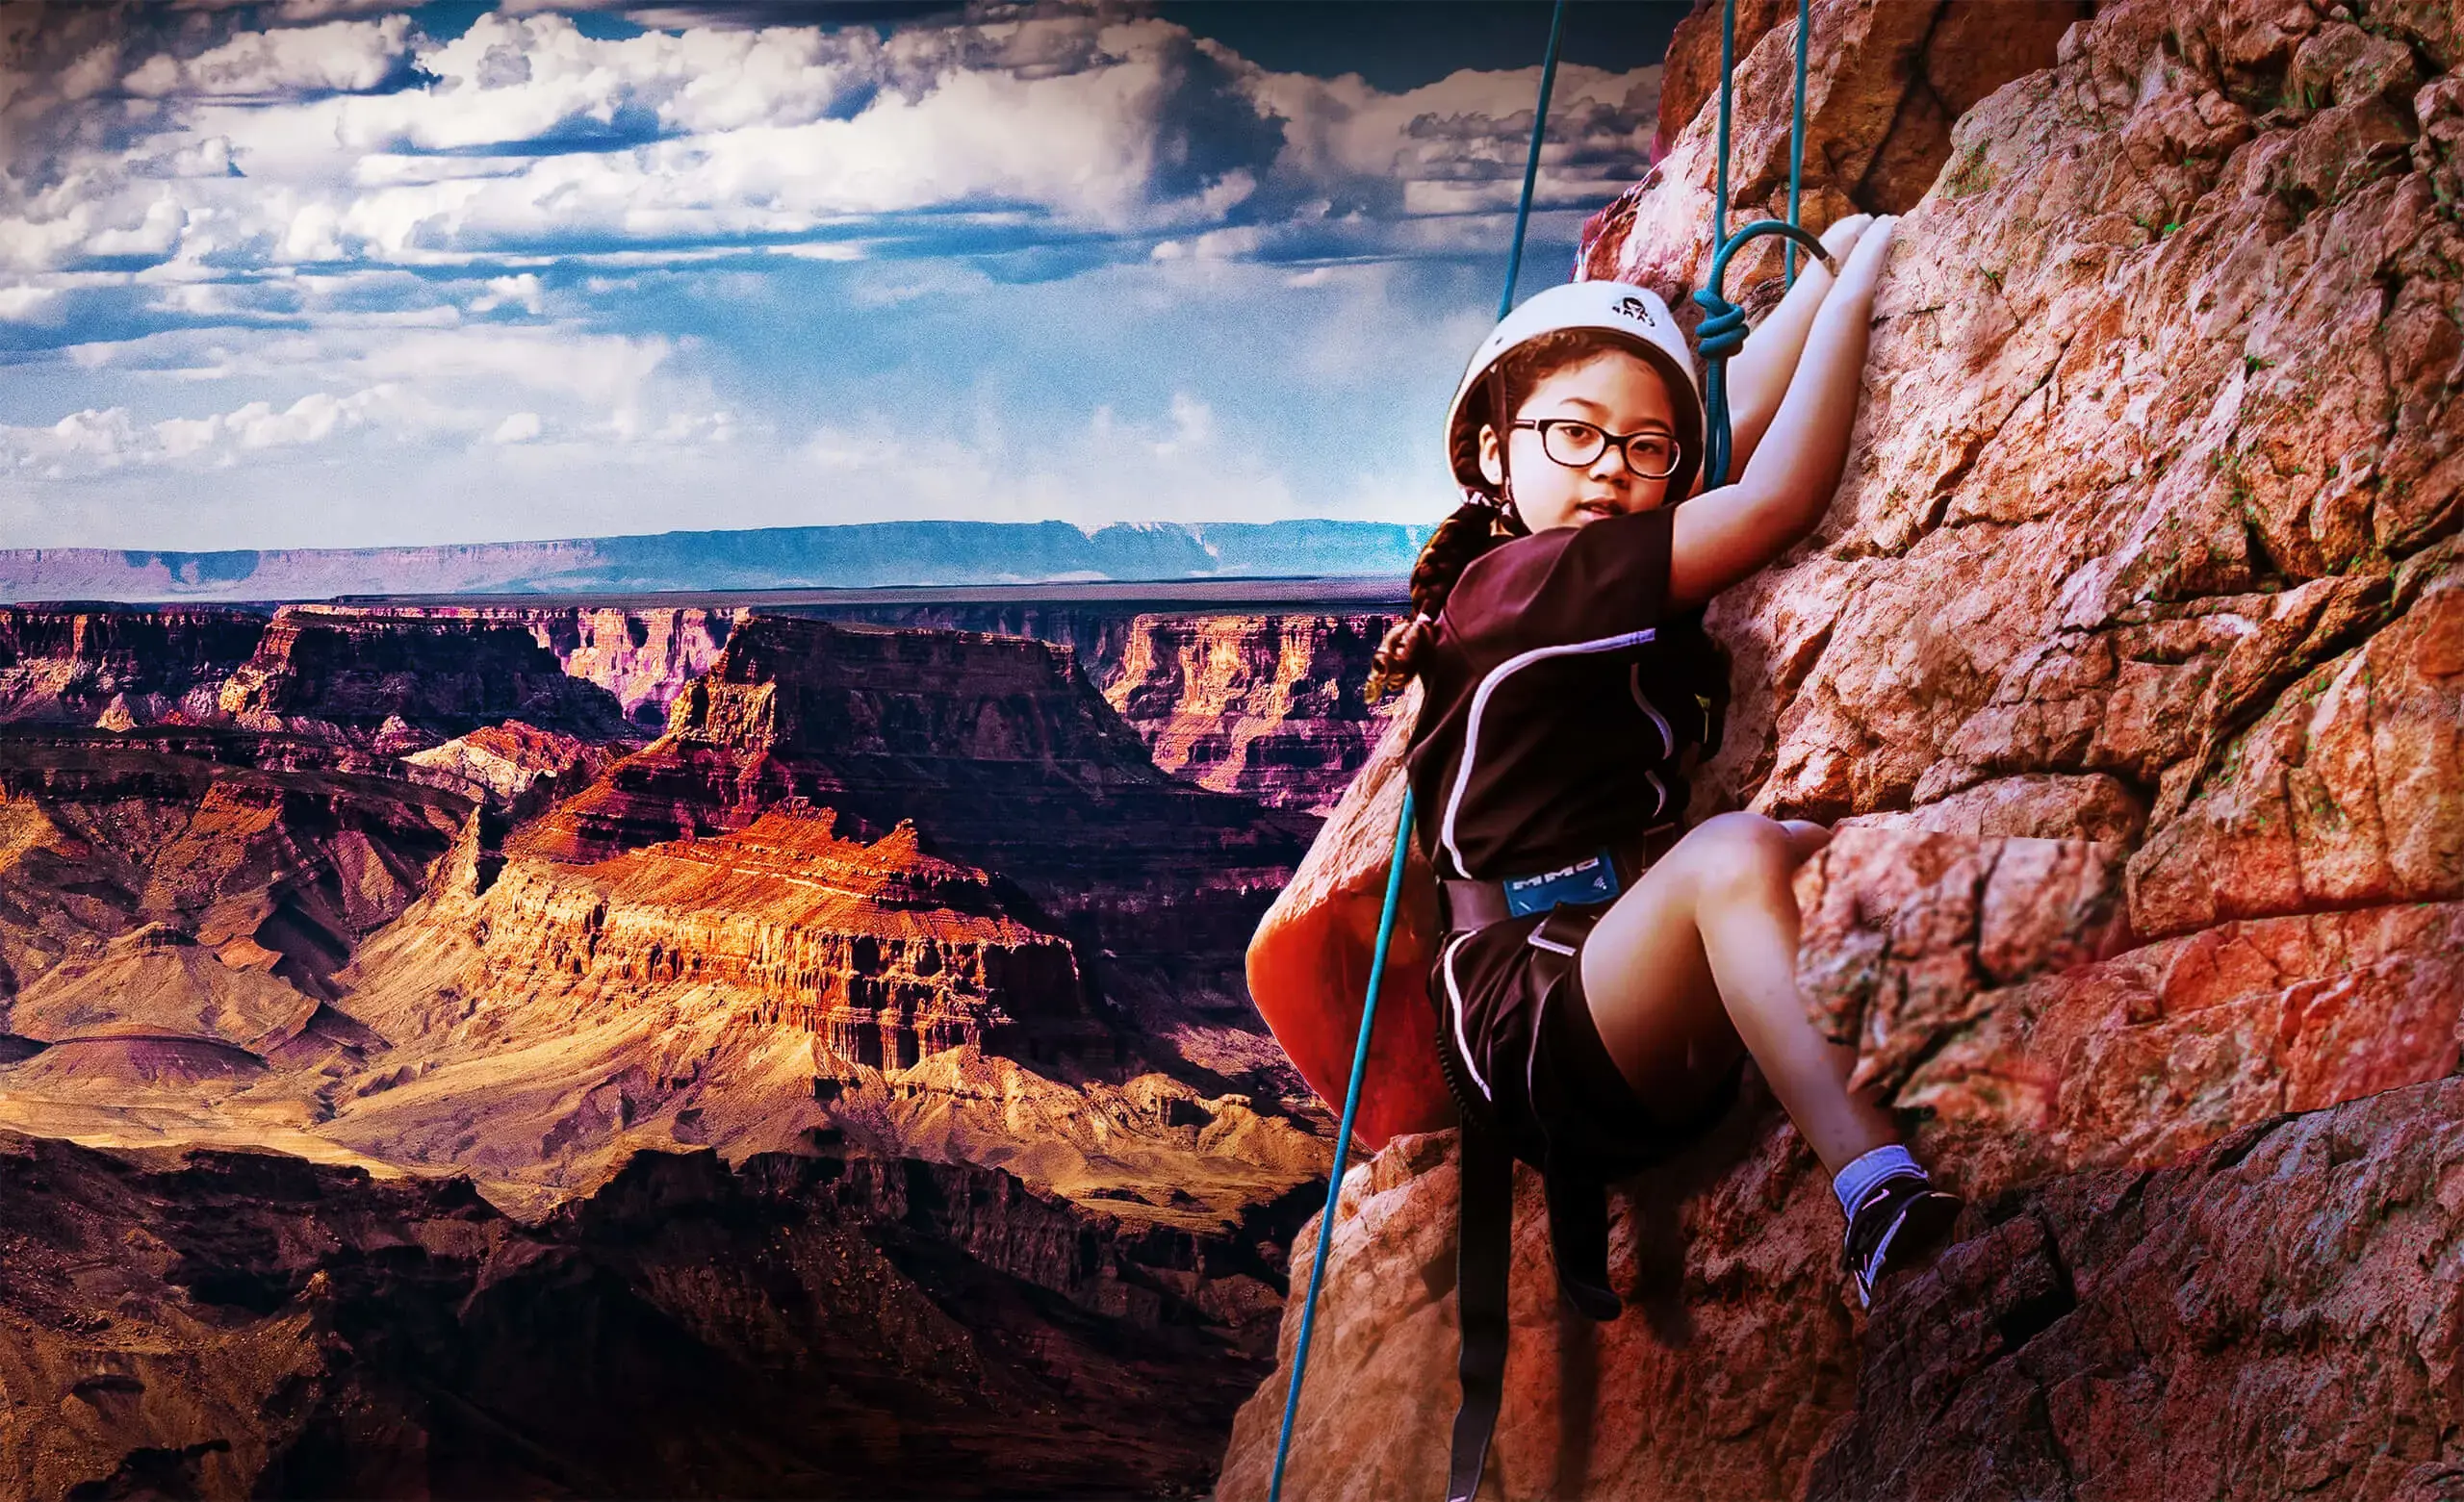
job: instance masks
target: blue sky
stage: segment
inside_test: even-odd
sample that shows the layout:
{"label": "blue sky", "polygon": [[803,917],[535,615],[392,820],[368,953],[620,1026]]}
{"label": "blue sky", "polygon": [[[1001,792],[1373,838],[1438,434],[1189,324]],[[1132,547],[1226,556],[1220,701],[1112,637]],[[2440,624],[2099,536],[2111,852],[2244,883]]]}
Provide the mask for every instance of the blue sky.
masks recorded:
{"label": "blue sky", "polygon": [[[1451,504],[1436,431],[1454,376],[1494,312],[1548,18],[1545,4],[757,5],[386,7],[346,0],[204,4],[10,10],[0,26],[0,547],[256,547],[398,545],[921,518],[1074,521],[1434,520]],[[1522,291],[1563,279],[1579,223],[1647,166],[1665,34],[1679,6],[1574,5]]]}

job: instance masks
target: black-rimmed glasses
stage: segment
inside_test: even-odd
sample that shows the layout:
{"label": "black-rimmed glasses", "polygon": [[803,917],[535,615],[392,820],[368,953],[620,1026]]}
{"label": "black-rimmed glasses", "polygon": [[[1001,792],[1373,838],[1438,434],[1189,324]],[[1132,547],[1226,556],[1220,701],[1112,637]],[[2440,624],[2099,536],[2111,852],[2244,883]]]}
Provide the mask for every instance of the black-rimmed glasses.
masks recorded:
{"label": "black-rimmed glasses", "polygon": [[1538,430],[1545,455],[1553,461],[1567,468],[1584,469],[1597,462],[1611,445],[1620,447],[1625,464],[1637,477],[1649,479],[1666,478],[1675,472],[1681,454],[1675,439],[1663,430],[1648,429],[1630,434],[1611,434],[1595,424],[1575,420],[1553,419],[1546,420],[1514,420],[1510,428]]}

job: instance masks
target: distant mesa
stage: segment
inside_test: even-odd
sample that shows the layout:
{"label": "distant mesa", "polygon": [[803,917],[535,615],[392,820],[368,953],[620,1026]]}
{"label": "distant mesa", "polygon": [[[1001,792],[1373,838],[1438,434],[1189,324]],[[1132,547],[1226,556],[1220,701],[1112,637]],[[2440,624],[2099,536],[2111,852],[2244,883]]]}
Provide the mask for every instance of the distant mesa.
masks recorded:
{"label": "distant mesa", "polygon": [[1026,583],[1043,581],[1405,575],[1430,528],[1379,522],[1294,520],[1273,522],[1115,524],[1089,531],[1067,522],[903,522],[429,547],[205,552],[199,553],[69,547],[0,549],[0,600],[314,600],[346,595],[557,594]]}

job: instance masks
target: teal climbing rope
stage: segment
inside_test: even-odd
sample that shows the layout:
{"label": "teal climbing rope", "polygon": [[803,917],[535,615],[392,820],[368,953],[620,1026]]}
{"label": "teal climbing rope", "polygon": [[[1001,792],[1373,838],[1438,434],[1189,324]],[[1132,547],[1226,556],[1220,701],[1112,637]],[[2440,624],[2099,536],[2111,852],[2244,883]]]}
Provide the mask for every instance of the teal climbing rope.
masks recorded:
{"label": "teal climbing rope", "polygon": [[1498,317],[1501,321],[1512,311],[1530,208],[1532,202],[1552,93],[1564,16],[1564,0],[1558,0],[1553,10],[1552,25],[1546,51],[1510,250],[1508,267]]}
{"label": "teal climbing rope", "polygon": [[[1791,124],[1790,180],[1787,213],[1788,223],[1801,226],[1801,197],[1810,0],[1799,0]],[[1785,277],[1787,285],[1793,287],[1797,272],[1797,245],[1792,240],[1786,246]]]}
{"label": "teal climbing rope", "polygon": [[[1314,1327],[1314,1320],[1336,1223],[1341,1190],[1405,866],[1412,825],[1413,800],[1407,783],[1401,802],[1352,1066],[1335,1146],[1325,1208],[1322,1215],[1282,1420],[1269,1501],[1279,1502]],[[1565,11],[1565,0],[1555,0],[1535,109],[1499,317],[1502,321],[1512,309],[1548,117]]]}
{"label": "teal climbing rope", "polygon": [[1692,295],[1707,316],[1696,330],[1698,347],[1707,364],[1705,490],[1728,484],[1732,438],[1727,390],[1727,361],[1744,345],[1747,330],[1745,313],[1723,295],[1727,268],[1735,252],[1753,239],[1775,234],[1805,247],[1828,268],[1836,269],[1827,250],[1797,222],[1801,198],[1804,99],[1810,2],[1800,0],[1795,67],[1795,114],[1792,128],[1788,220],[1755,220],[1730,235],[1727,231],[1735,0],[1724,0],[1712,260],[1706,286]]}

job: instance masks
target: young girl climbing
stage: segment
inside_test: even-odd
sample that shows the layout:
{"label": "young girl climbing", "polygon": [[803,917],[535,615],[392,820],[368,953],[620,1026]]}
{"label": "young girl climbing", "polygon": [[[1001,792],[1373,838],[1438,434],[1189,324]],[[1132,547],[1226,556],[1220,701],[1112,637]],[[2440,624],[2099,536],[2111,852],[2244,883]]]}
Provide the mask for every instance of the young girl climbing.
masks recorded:
{"label": "young girl climbing", "polygon": [[1831,837],[1822,825],[1732,811],[1684,828],[1688,773],[1717,743],[1728,692],[1725,658],[1701,628],[1705,604],[1809,534],[1829,507],[1846,460],[1875,293],[1895,221],[1857,216],[1823,236],[1839,274],[1810,265],[1732,364],[1734,483],[1695,494],[1706,430],[1689,350],[1660,299],[1645,289],[1597,281],[1551,289],[1506,317],[1473,359],[1449,418],[1450,462],[1469,498],[1433,535],[1411,576],[1413,618],[1389,634],[1374,660],[1373,693],[1422,678],[1425,697],[1406,754],[1419,839],[1441,876],[1444,927],[1428,983],[1439,1013],[1440,1054],[1466,1114],[1545,1173],[1560,1281],[1572,1300],[1598,1318],[1617,1312],[1604,1263],[1604,1184],[1681,1145],[1725,1111],[1748,1054],[1831,1176],[1846,1223],[1844,1260],[1860,1300],[1945,1234],[1962,1202],[1931,1185],[1882,1108],[1846,1088],[1855,1050],[1827,1041],[1810,1022],[1793,975],[1800,927],[1790,872]]}

